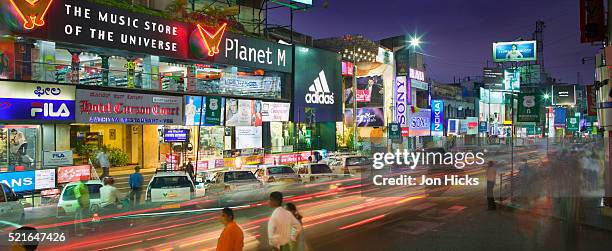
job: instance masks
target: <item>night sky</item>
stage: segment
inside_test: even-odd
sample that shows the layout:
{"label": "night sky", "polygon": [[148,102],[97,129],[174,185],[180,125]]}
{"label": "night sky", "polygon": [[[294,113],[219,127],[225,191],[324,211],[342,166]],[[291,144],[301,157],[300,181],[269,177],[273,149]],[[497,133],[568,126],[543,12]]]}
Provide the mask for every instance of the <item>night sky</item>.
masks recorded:
{"label": "night sky", "polygon": [[[580,60],[584,57],[594,57],[598,46],[580,43],[579,18],[579,0],[519,0],[509,1],[487,0],[380,0],[376,1],[330,0],[328,8],[322,8],[323,0],[314,0],[315,7],[303,13],[296,14],[294,23],[296,31],[318,38],[336,37],[348,34],[361,34],[371,39],[376,40],[406,33],[416,33],[424,35],[423,39],[427,42],[421,49],[427,55],[426,60],[429,77],[441,82],[452,82],[454,76],[459,77],[482,75],[482,67],[486,66],[487,60],[491,61],[491,42],[512,41],[520,37],[526,40],[530,40],[535,29],[535,23],[538,19],[545,21],[544,38],[544,64],[547,72],[562,82],[576,83],[580,72],[580,83],[585,84],[592,83],[594,71],[593,60],[585,62],[584,66]],[[288,15],[276,11],[270,12],[272,23],[288,23]]]}

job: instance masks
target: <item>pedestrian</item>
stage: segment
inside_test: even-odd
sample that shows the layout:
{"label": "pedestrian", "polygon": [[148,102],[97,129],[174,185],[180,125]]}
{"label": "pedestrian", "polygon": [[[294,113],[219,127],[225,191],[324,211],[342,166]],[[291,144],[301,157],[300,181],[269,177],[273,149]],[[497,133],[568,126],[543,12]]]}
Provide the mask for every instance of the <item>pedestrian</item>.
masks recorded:
{"label": "pedestrian", "polygon": [[190,177],[192,182],[195,182],[195,174],[194,167],[191,161],[191,159],[189,159],[188,162],[185,167],[185,170]]}
{"label": "pedestrian", "polygon": [[493,191],[496,181],[497,172],[494,161],[489,161],[487,165],[486,171],[487,185],[487,199],[488,209],[491,210],[496,210],[496,206]]}
{"label": "pedestrian", "polygon": [[90,200],[88,187],[86,183],[90,178],[86,176],[81,176],[80,181],[73,189],[74,196],[77,201],[77,207],[75,215],[75,233],[78,235],[82,235],[82,232],[85,228],[85,222],[82,220],[86,218],[90,215],[89,214]]}
{"label": "pedestrian", "polygon": [[[38,248],[39,242],[37,238],[28,239],[28,237],[34,237],[38,236],[39,232],[33,227],[27,226],[22,226],[12,231],[13,236],[18,240],[11,242],[11,251],[34,251]],[[25,240],[23,237],[26,237]],[[17,238],[21,237],[23,238]]]}
{"label": "pedestrian", "polygon": [[98,153],[96,156],[96,160],[97,160],[100,167],[102,168],[103,172],[102,177],[106,177],[110,175],[109,173],[110,165],[108,154],[107,154],[105,149],[103,147]]}
{"label": "pedestrian", "polygon": [[281,192],[275,191],[270,194],[269,199],[269,206],[274,209],[268,221],[268,238],[269,244],[274,251],[290,251],[291,247],[290,243],[296,240],[296,236],[299,235],[302,230],[300,223],[291,212],[282,207],[283,196]]}
{"label": "pedestrian", "polygon": [[[302,251],[306,250],[305,240],[303,231],[298,235],[297,236],[296,241],[291,242],[291,250],[294,251]],[[297,209],[296,205],[292,203],[287,203],[285,206],[286,209],[293,214],[293,216],[297,219],[300,224],[301,228],[303,229],[302,215],[301,215]]]}
{"label": "pedestrian", "polygon": [[117,210],[122,208],[122,203],[120,202],[124,199],[124,195],[114,186],[114,178],[109,176],[104,178],[104,186],[100,188],[100,203],[101,209],[107,212],[113,212]]}
{"label": "pedestrian", "polygon": [[226,207],[221,210],[221,223],[225,226],[218,240],[216,250],[219,251],[242,251],[244,244],[244,238],[243,231],[237,224],[234,219],[234,211],[230,208]]}
{"label": "pedestrian", "polygon": [[129,176],[128,179],[128,183],[130,187],[130,192],[129,197],[130,201],[130,205],[132,208],[136,206],[140,201],[142,192],[143,178],[142,174],[140,172],[140,166],[135,166],[134,169],[134,173]]}

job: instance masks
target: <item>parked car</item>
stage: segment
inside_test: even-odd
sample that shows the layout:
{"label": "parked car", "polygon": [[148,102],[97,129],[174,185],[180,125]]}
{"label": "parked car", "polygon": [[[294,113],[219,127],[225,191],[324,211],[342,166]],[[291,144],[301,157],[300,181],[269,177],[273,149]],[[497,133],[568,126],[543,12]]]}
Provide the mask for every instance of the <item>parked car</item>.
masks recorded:
{"label": "parked car", "polygon": [[15,223],[23,223],[25,216],[24,208],[20,201],[22,197],[14,192],[11,187],[4,183],[0,182],[1,189],[0,190],[0,219]]}
{"label": "parked car", "polygon": [[192,200],[195,196],[195,192],[196,190],[193,182],[188,173],[181,171],[164,171],[162,172],[156,172],[151,179],[148,184],[145,197],[147,202],[151,202],[155,203],[160,202],[162,203],[167,202],[178,202]]}
{"label": "parked car", "polygon": [[264,183],[294,183],[299,181],[299,177],[294,170],[290,167],[286,165],[275,165],[271,166],[267,166],[256,169],[254,173],[257,178]]}
{"label": "parked car", "polygon": [[[78,207],[78,202],[76,198],[73,189],[81,182],[73,182],[65,185],[62,190],[57,206],[57,217],[63,217],[73,215]],[[100,189],[104,184],[99,180],[90,180],[85,183],[88,189],[90,202],[90,212],[99,212],[100,206]]]}
{"label": "parked car", "polygon": [[262,199],[264,194],[262,182],[257,179],[251,171],[223,171],[215,174],[215,175],[212,179],[205,182],[206,191],[206,195],[214,195],[221,196],[226,202],[241,201],[249,201],[255,199]]}
{"label": "parked car", "polygon": [[334,173],[347,174],[357,174],[362,172],[372,167],[373,162],[368,158],[364,156],[353,155],[343,156],[331,157],[318,162],[326,164],[331,167]]}
{"label": "parked car", "polygon": [[330,181],[336,176],[328,165],[323,163],[307,163],[309,164],[304,164],[296,166],[297,172],[302,182]]}

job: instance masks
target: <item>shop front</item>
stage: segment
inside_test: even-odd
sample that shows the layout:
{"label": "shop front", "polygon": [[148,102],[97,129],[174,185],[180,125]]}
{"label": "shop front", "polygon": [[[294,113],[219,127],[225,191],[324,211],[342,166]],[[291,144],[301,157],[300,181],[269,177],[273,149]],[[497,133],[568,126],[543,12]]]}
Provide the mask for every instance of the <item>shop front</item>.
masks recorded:
{"label": "shop front", "polygon": [[[179,164],[172,156],[190,151],[187,135],[180,136],[180,132],[167,131],[174,125],[179,126],[183,124],[183,100],[181,96],[172,96],[143,92],[123,92],[92,89],[76,89],[76,123],[70,126],[70,145],[74,150],[77,156],[78,163],[86,163],[90,161],[96,165],[95,153],[101,149],[105,149],[110,156],[111,166],[120,166],[139,165],[145,168],[158,168],[164,165],[173,167]],[[172,136],[164,135],[171,132]]]}

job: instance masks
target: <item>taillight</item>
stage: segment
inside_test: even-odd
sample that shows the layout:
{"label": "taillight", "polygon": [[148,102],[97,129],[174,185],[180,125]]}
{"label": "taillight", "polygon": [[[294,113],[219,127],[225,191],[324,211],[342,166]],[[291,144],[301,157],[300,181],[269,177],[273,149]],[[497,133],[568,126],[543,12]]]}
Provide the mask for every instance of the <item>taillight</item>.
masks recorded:
{"label": "taillight", "polygon": [[149,188],[147,191],[147,196],[146,200],[149,201],[151,201],[151,191]]}
{"label": "taillight", "polygon": [[66,213],[63,207],[59,207],[58,205],[57,210],[57,215],[60,216],[65,216],[66,214]]}

